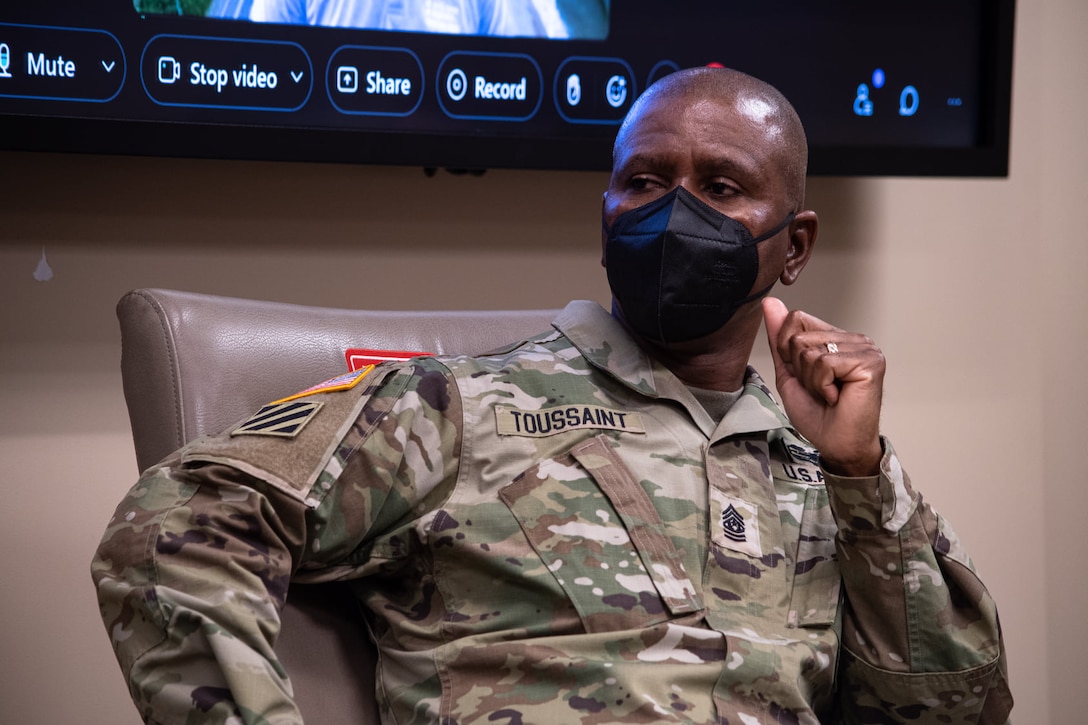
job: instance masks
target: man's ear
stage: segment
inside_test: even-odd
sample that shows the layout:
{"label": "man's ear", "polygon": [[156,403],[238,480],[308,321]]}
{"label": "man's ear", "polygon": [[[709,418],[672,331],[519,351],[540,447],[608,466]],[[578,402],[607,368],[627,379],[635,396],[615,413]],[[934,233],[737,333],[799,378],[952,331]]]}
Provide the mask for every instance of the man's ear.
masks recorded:
{"label": "man's ear", "polygon": [[797,280],[810,258],[817,238],[819,222],[816,212],[808,210],[797,213],[790,225],[790,234],[785,265],[779,280],[785,285],[791,285]]}

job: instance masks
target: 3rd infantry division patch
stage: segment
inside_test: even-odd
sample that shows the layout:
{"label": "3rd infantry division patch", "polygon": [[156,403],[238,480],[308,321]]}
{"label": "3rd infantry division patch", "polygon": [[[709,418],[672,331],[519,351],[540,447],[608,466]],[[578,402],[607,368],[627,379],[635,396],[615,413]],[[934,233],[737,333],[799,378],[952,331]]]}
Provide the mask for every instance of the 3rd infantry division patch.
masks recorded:
{"label": "3rd infantry division patch", "polygon": [[292,395],[273,402],[265,406],[239,427],[232,431],[230,435],[256,435],[292,438],[298,435],[306,424],[312,419],[325,403],[321,402],[303,401],[299,399],[321,393],[338,392],[352,389],[375,368],[373,364],[361,368],[336,377]]}
{"label": "3rd infantry division patch", "polygon": [[258,435],[291,438],[295,437],[323,406],[323,402],[291,400],[266,405],[239,427],[232,431],[231,435]]}

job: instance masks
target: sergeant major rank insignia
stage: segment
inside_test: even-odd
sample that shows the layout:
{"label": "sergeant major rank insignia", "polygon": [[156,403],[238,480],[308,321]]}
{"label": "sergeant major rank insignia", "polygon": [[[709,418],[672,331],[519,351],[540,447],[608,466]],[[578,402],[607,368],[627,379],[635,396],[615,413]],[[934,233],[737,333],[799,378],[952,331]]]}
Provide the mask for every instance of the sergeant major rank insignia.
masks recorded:
{"label": "sergeant major rank insignia", "polygon": [[731,503],[723,512],[721,518],[721,523],[724,536],[732,541],[743,542],[746,540],[744,519]]}
{"label": "sergeant major rank insignia", "polygon": [[713,486],[710,491],[712,507],[718,524],[711,537],[714,544],[725,549],[743,553],[753,557],[763,557],[759,521],[759,510],[756,504],[730,495]]}

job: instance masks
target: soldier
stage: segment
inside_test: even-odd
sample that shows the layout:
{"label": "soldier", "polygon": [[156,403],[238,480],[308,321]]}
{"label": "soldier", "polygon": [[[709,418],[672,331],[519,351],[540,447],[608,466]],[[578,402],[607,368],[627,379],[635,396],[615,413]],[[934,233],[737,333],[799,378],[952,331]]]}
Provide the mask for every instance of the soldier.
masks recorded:
{"label": "soldier", "polygon": [[[694,69],[667,76],[637,100],[616,139],[613,173],[603,203],[603,260],[613,294],[612,314],[589,302],[572,302],[546,332],[488,356],[417,359],[379,366],[275,403],[221,436],[198,440],[148,471],[118,508],[92,565],[104,619],[137,706],[150,723],[300,722],[286,677],[272,650],[289,583],[352,579],[383,658],[379,696],[388,722],[685,723],[1004,723],[1012,706],[996,609],[952,529],[916,492],[878,425],[885,360],[873,342],[766,297],[776,282],[793,283],[812,254],[818,217],[803,206],[807,142],[791,105],[774,88],[733,70]],[[747,361],[765,319],[783,411]]]}

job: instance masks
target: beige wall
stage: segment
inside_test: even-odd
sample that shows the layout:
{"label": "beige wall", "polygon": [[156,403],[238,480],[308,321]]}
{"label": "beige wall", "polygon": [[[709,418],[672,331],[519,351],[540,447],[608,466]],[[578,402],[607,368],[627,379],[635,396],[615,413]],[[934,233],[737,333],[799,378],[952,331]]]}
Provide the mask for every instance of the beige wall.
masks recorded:
{"label": "beige wall", "polygon": [[[113,507],[136,475],[120,387],[114,302],[129,287],[162,286],[316,304],[384,308],[559,306],[571,296],[605,300],[605,280],[598,264],[598,213],[605,175],[492,171],[482,178],[424,175],[420,170],[0,153],[0,456],[4,494],[0,512],[0,721],[116,725],[136,722],[99,621],[86,565]],[[1021,725],[1080,722],[1084,699],[1082,658],[1088,644],[1082,613],[1088,605],[1088,544],[1080,498],[1088,359],[1088,293],[1083,282],[1088,254],[1079,218],[1088,190],[1088,91],[1083,80],[1088,7],[1079,0],[1022,0],[1019,14],[1012,171],[1008,180],[813,179],[808,200],[824,219],[816,260],[786,299],[840,324],[869,332],[885,349],[890,360],[885,425],[920,488],[957,525],[1001,607]],[[56,276],[47,283],[32,279],[43,251]],[[755,363],[769,370],[762,350]]]}

